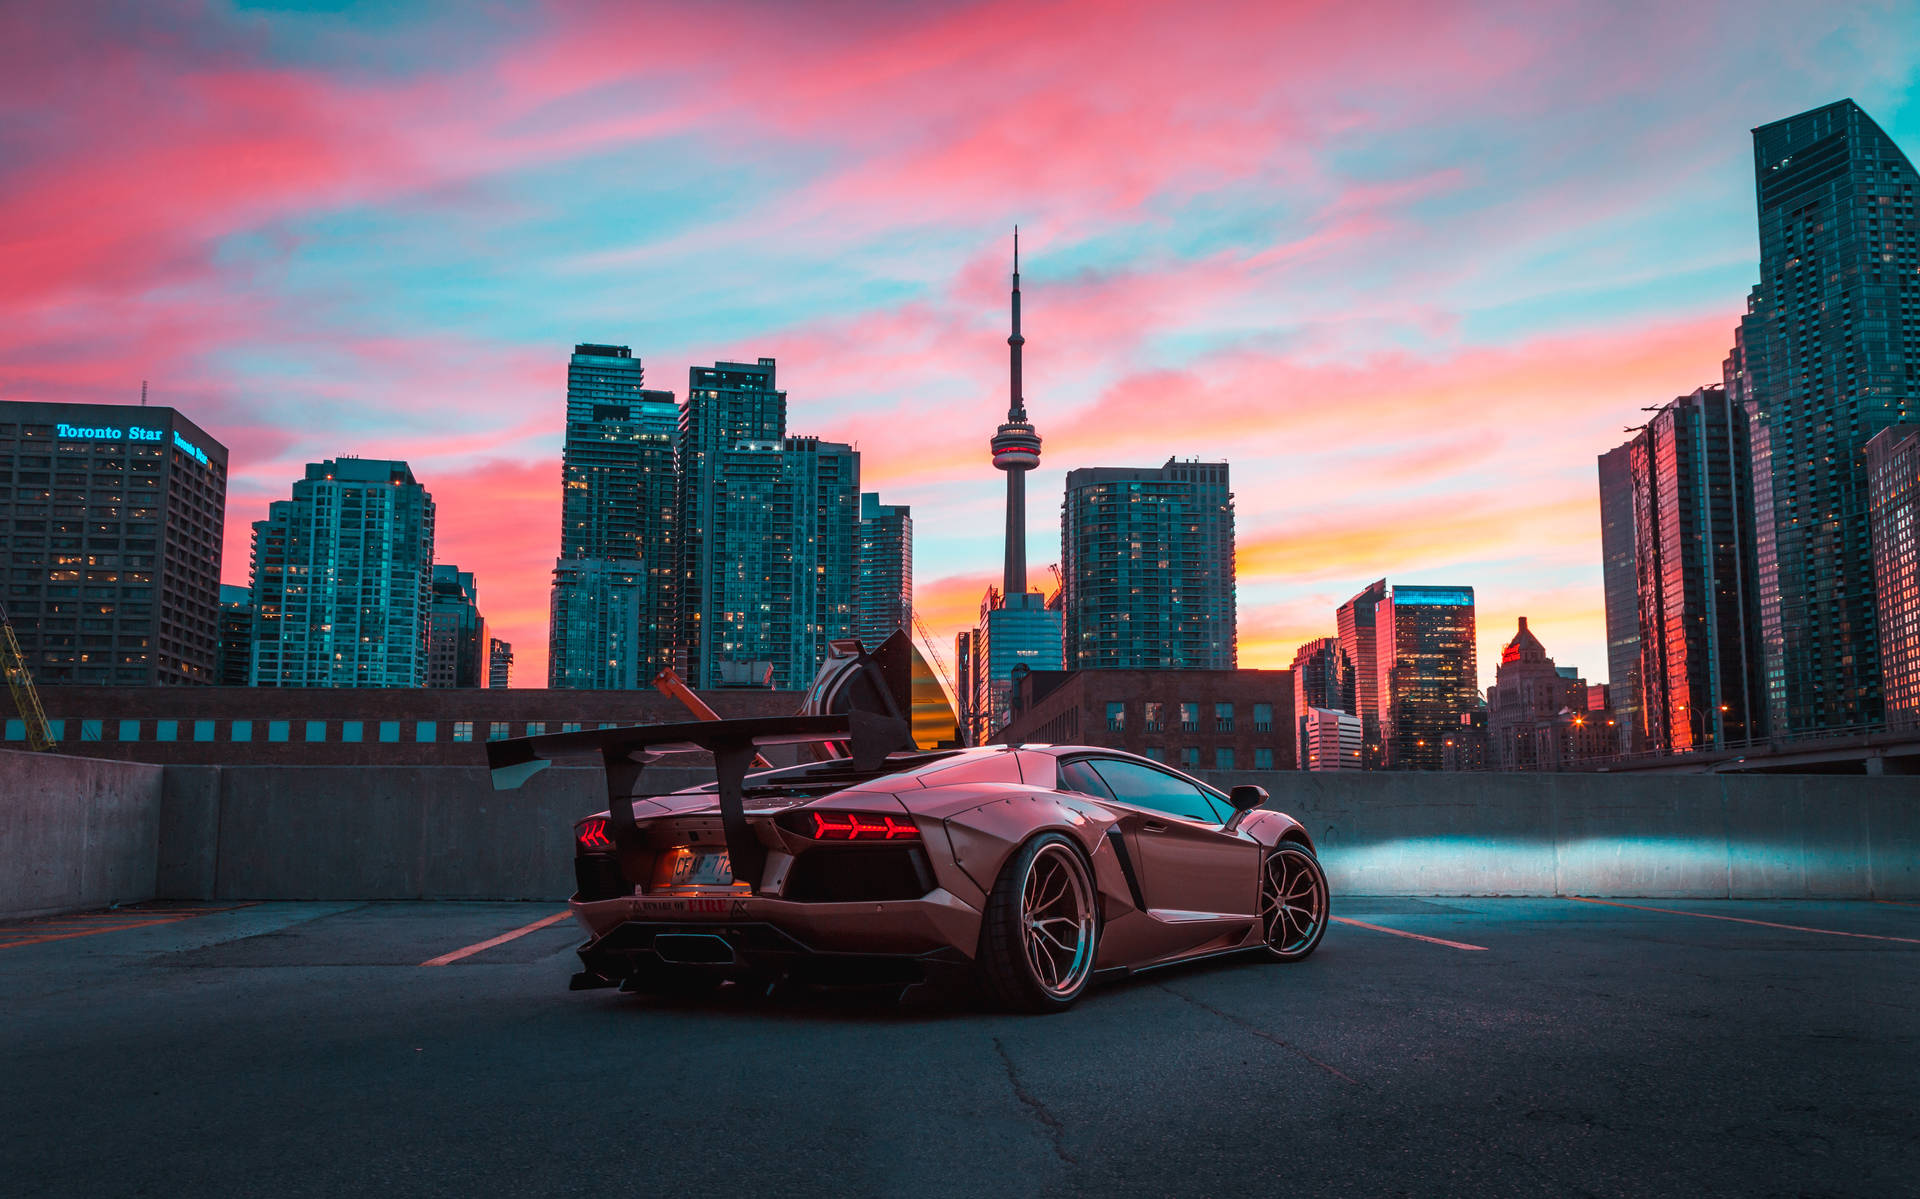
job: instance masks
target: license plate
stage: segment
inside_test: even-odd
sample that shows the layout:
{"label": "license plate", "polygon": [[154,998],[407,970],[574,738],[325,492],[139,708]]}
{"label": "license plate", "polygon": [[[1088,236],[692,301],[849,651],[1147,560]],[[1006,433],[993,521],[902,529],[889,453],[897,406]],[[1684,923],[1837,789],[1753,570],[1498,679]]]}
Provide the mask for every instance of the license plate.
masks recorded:
{"label": "license plate", "polygon": [[656,871],[655,888],[697,887],[702,886],[730,887],[734,883],[729,854],[724,850],[711,851],[694,849],[687,847],[676,847],[662,853]]}

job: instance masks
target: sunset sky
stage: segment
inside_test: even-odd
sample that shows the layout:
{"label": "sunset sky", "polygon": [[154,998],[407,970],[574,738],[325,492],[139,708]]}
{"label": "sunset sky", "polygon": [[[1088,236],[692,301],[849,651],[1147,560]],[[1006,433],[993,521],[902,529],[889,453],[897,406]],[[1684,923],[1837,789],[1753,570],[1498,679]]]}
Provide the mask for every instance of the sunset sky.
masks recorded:
{"label": "sunset sky", "polygon": [[406,459],[438,503],[438,559],[476,572],[484,615],[516,649],[516,683],[544,685],[547,595],[558,533],[566,358],[576,340],[630,344],[653,385],[684,394],[689,365],[775,356],[794,431],[858,443],[865,488],[914,507],[918,606],[946,653],[999,569],[1002,486],[986,444],[1005,411],[1008,230],[1021,225],[1028,400],[1046,450],[1027,487],[1034,585],[1058,557],[1061,476],[1075,465],[1156,465],[1170,455],[1231,461],[1237,501],[1241,665],[1286,667],[1298,642],[1333,632],[1333,608],[1372,579],[1476,587],[1484,679],[1521,614],[1560,663],[1605,679],[1595,461],[1648,406],[1716,380],[1757,266],[1750,127],[1852,96],[1912,155],[1920,142],[1920,5],[1085,3],[985,4],[384,5],[12,4],[0,5],[0,399],[137,402],[141,381],[231,447],[224,579],[246,583],[251,526],[312,460],[345,454]]}

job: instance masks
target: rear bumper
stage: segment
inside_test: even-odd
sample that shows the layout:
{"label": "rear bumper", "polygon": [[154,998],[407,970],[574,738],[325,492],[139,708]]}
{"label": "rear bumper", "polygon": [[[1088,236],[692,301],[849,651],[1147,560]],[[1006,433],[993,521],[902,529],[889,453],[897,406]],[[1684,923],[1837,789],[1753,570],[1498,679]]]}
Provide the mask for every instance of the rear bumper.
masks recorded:
{"label": "rear bumper", "polygon": [[572,903],[573,913],[592,938],[579,951],[586,976],[608,983],[636,983],[662,975],[696,973],[738,979],[785,979],[829,985],[897,986],[954,981],[970,972],[980,926],[980,913],[945,891],[937,889],[915,900],[845,903],[800,903],[765,897],[636,897]]}

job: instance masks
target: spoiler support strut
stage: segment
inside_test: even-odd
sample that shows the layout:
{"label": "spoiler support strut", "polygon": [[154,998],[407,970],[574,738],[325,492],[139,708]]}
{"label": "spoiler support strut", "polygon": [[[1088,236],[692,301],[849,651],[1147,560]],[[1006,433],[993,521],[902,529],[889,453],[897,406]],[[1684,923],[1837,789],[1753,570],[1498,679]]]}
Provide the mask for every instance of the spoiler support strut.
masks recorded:
{"label": "spoiler support strut", "polygon": [[705,751],[713,756],[716,767],[718,805],[735,878],[746,878],[757,892],[768,854],[748,824],[744,810],[744,780],[760,746],[844,741],[857,769],[878,770],[893,751],[914,749],[906,721],[859,710],[843,714],[712,721],[579,731],[487,742],[486,749],[495,789],[513,789],[558,757],[597,751],[602,761],[607,787],[610,837],[621,851],[637,848],[639,835],[633,800],[646,764],[670,753]]}

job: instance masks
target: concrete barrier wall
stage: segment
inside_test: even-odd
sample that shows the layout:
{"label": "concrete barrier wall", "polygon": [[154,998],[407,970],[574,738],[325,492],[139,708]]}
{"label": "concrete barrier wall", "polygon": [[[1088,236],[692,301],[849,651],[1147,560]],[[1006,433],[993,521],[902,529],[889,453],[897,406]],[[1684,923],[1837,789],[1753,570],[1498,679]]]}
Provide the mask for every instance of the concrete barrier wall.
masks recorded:
{"label": "concrete barrier wall", "polygon": [[0,750],[0,917],[17,917],[148,900],[156,895],[163,768],[152,765]]}
{"label": "concrete barrier wall", "polygon": [[[561,899],[572,893],[572,823],[606,806],[604,774],[597,768],[552,768],[537,774],[516,790],[495,792],[485,769],[454,767],[308,767],[246,766],[218,768],[217,849],[190,875],[203,886],[194,894],[223,899]],[[647,784],[664,792],[711,779],[710,771],[655,767]]]}
{"label": "concrete barrier wall", "polygon": [[1920,779],[1829,775],[1390,774],[1214,771],[1207,779],[1219,787],[1251,782],[1268,788],[1272,806],[1299,818],[1315,840],[1337,894],[1490,895],[1585,895],[1758,898],[1912,898],[1920,895]]}
{"label": "concrete barrier wall", "polygon": [[[605,805],[598,768],[553,768],[514,791],[494,792],[484,770],[454,767],[159,766],[0,751],[0,916],[64,910],[153,897],[200,899],[560,899],[572,892],[570,831],[574,820]],[[1255,782],[1309,828],[1339,894],[1518,895],[1779,898],[1920,898],[1920,779],[1858,776],[1220,773],[1208,776],[1219,787]],[[657,769],[651,785],[668,790],[702,781],[701,771]]]}

